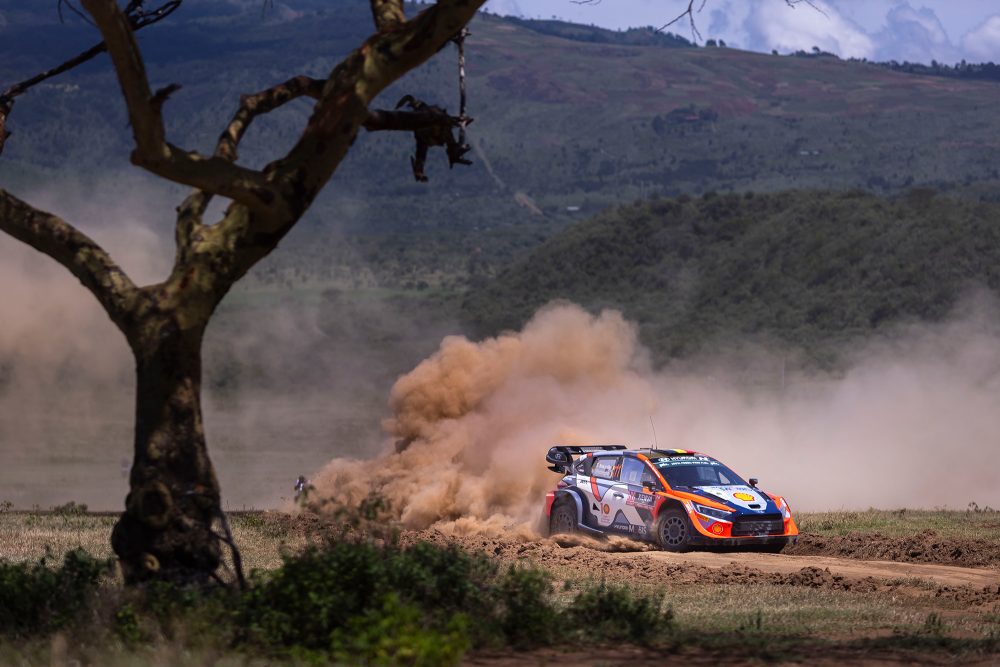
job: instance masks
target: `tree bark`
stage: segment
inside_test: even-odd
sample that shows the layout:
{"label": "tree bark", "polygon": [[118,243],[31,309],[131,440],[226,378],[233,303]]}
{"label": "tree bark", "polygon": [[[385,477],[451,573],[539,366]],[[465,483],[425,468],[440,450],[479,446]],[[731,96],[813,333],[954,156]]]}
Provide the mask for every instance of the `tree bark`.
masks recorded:
{"label": "tree bark", "polygon": [[201,352],[204,324],[184,328],[174,311],[161,314],[149,314],[130,341],[136,360],[137,387],[134,457],[125,511],[113,530],[112,545],[121,562],[126,583],[135,583],[155,579],[204,584],[221,562],[220,538],[211,530],[215,519],[221,517],[220,490],[206,446],[200,401],[201,379]]}
{"label": "tree bark", "polygon": [[[360,128],[418,130],[426,126],[452,126],[456,120],[443,114],[369,112],[368,104],[389,85],[434,55],[465,26],[485,0],[440,0],[407,22],[401,0],[370,0],[377,31],[320,81],[300,76],[244,99],[210,157],[184,150],[167,142],[162,105],[176,84],[152,92],[134,31],[165,11],[174,11],[180,0],[169,0],[156,11],[124,13],[116,0],[80,0],[99,28],[122,89],[135,141],[133,163],[169,180],[196,188],[179,207],[176,228],[177,255],[171,276],[161,284],[138,288],[98,244],[66,222],[0,190],[0,229],[62,263],[95,295],[127,339],[135,357],[137,386],[134,456],[126,507],[111,536],[128,584],[158,579],[202,584],[216,577],[224,543],[232,547],[237,576],[242,580],[238,556],[221,509],[219,486],[207,451],[200,404],[202,339],[210,316],[229,288],[276,246],[301,217],[346,155]],[[259,171],[236,164],[238,146],[251,120],[303,95],[318,101],[295,147]],[[210,200],[217,195],[232,200],[222,220],[211,226],[202,221]],[[6,135],[4,125],[12,98],[0,98],[0,144]],[[217,520],[224,534],[213,532]]]}

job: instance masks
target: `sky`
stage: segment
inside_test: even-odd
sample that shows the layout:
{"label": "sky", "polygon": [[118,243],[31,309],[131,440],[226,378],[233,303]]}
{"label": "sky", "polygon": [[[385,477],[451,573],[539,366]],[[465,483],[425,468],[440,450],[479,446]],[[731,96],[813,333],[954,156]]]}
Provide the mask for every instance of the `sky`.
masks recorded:
{"label": "sky", "polygon": [[[696,16],[696,23],[703,39],[722,39],[731,47],[767,52],[775,49],[782,53],[816,46],[845,58],[852,57],[929,63],[933,60],[950,64],[964,59],[969,62],[1000,61],[1000,0],[813,0],[814,9],[803,2],[791,8],[782,0],[706,0],[703,9]],[[486,11],[529,18],[557,18],[615,29],[639,26],[662,26],[687,8],[688,0],[594,0],[590,3],[570,0],[489,0]],[[689,23],[671,25],[669,31],[691,38]]]}

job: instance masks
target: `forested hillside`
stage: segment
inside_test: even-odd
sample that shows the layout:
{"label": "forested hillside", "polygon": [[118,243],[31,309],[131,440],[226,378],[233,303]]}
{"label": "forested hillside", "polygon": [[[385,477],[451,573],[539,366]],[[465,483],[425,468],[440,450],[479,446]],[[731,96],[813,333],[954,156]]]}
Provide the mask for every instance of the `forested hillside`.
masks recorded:
{"label": "forested hillside", "polygon": [[499,275],[490,286],[470,293],[463,307],[464,319],[482,335],[520,326],[539,306],[553,299],[569,299],[593,309],[615,306],[640,323],[643,338],[659,358],[690,355],[711,344],[756,341],[804,350],[820,363],[833,362],[837,345],[907,321],[934,321],[946,316],[962,296],[977,288],[1000,289],[1000,205],[962,202],[919,188],[892,201],[858,191],[842,192],[796,191],[772,194],[709,195],[699,198],[659,199],[611,210],[563,231]]}
{"label": "forested hillside", "polygon": [[[695,48],[684,39],[640,30],[616,32],[549,21],[524,21],[481,15],[468,42],[468,81],[474,166],[449,170],[443,152],[431,151],[428,184],[415,183],[410,172],[411,136],[385,133],[361,136],[307,221],[288,241],[289,247],[253,272],[252,282],[280,284],[304,280],[342,288],[352,286],[337,271],[350,272],[354,284],[394,286],[464,282],[469,257],[474,255],[477,275],[492,275],[525,247],[533,246],[563,226],[600,210],[650,196],[698,195],[708,191],[774,191],[790,188],[863,188],[889,194],[924,185],[988,198],[1000,190],[995,155],[1000,128],[1000,86],[990,82],[954,80],[895,72],[870,64],[825,58],[779,57],[724,48]],[[206,0],[186,4],[168,20],[140,33],[153,85],[182,84],[164,108],[173,142],[207,152],[241,96],[297,74],[323,75],[370,32],[369,8],[364,1],[269,3]],[[83,181],[82,187],[135,172],[127,162],[131,139],[113,75],[103,55],[78,70],[44,84],[19,99],[9,125],[14,133],[0,162],[0,182],[15,192],[40,185]],[[4,58],[0,60],[0,87],[46,68],[96,41],[94,29],[66,11],[62,24],[52,4],[0,0]],[[456,54],[450,48],[382,96],[380,106],[391,107],[405,93],[457,110]],[[304,100],[256,121],[240,152],[246,163],[257,164],[292,142],[310,107]],[[409,236],[404,252],[387,254],[383,244],[397,244],[401,229]]]}
{"label": "forested hillside", "polygon": [[[771,336],[812,349],[907,318],[939,318],[969,284],[995,286],[996,208],[985,203],[1000,192],[996,155],[1000,133],[1000,86],[994,83],[915,75],[829,57],[781,57],[721,48],[698,48],[681,38],[639,30],[616,32],[552,21],[524,21],[480,15],[467,42],[473,166],[448,170],[443,152],[430,153],[428,185],[414,182],[408,161],[414,145],[410,135],[363,134],[303,224],[241,283],[222,308],[223,326],[234,326],[277,300],[357,316],[363,339],[396,334],[391,323],[365,316],[371,305],[401,299],[418,313],[425,302],[446,322],[465,298],[464,325],[481,334],[517,325],[548,298],[572,298],[593,307],[616,304],[642,323],[644,337],[660,357],[689,354],[716,337]],[[164,107],[172,141],[207,152],[242,95],[298,74],[322,76],[370,32],[369,6],[362,0],[262,3],[201,0],[141,33],[153,85],[182,84]],[[163,192],[127,163],[131,139],[112,72],[103,56],[78,70],[40,86],[19,99],[9,124],[14,133],[0,162],[0,184],[13,191],[97,192],[108,183],[150,201],[168,201],[166,219],[182,192]],[[51,66],[95,41],[94,29],[68,13],[62,23],[51,4],[0,0],[5,58],[0,59],[0,87]],[[391,107],[405,92],[456,111],[458,94],[455,50],[450,48],[382,96],[380,106]],[[305,100],[256,121],[240,150],[243,160],[255,165],[293,141],[310,108]],[[904,193],[929,186],[951,198]],[[874,195],[810,192],[862,188]]]}

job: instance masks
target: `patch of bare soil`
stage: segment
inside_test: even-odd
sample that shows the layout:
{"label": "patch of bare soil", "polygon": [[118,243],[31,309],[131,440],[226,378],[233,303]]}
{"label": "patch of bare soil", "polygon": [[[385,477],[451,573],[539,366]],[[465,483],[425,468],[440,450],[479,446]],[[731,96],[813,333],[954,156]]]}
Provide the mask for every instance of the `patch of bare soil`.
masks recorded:
{"label": "patch of bare soil", "polygon": [[758,666],[763,664],[806,665],[813,667],[827,667],[846,665],[870,667],[887,667],[921,665],[938,666],[961,664],[965,667],[996,667],[995,656],[963,656],[960,661],[949,655],[938,655],[905,650],[877,651],[863,648],[822,646],[821,648],[798,650],[795,655],[784,658],[769,657],[765,660],[758,657],[745,657],[728,652],[723,654],[696,648],[659,649],[623,646],[612,648],[595,647],[586,651],[574,650],[543,649],[530,651],[502,651],[473,653],[464,659],[461,664],[474,667],[575,667],[583,665],[599,665],[603,667],[659,667],[664,665],[707,666]]}
{"label": "patch of bare soil", "polygon": [[946,538],[931,530],[925,530],[912,536],[900,537],[889,537],[876,533],[854,533],[844,536],[825,536],[808,533],[801,535],[797,544],[786,547],[784,553],[792,555],[816,555],[867,560],[878,560],[913,563],[929,563],[978,567],[1000,568],[1000,548],[995,543],[972,539]]}
{"label": "patch of bare soil", "polygon": [[440,544],[453,544],[472,552],[480,552],[505,563],[522,562],[548,569],[561,576],[589,577],[615,583],[647,583],[752,584],[830,589],[866,593],[897,592],[918,597],[931,597],[960,602],[970,607],[991,607],[1000,604],[1000,573],[986,570],[945,566],[874,562],[824,557],[792,556],[754,553],[696,553],[676,554],[659,551],[646,544],[623,540],[598,541],[578,536],[560,536],[554,539],[527,540],[522,537],[502,537],[483,535],[456,536],[428,530],[404,533],[404,543],[424,540]]}

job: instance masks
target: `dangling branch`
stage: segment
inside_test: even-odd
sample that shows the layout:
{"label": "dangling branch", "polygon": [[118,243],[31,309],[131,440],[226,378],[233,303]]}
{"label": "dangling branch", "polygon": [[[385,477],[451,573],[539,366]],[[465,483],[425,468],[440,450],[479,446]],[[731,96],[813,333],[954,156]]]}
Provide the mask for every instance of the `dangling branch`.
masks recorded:
{"label": "dangling branch", "polygon": [[695,22],[694,13],[699,13],[703,10],[706,4],[707,0],[700,0],[700,4],[695,11],[695,5],[698,0],[689,0],[687,8],[673,19],[657,29],[657,32],[662,32],[667,28],[681,20],[686,16],[689,19],[692,36],[696,41],[700,41],[702,38],[701,34],[698,30]]}

